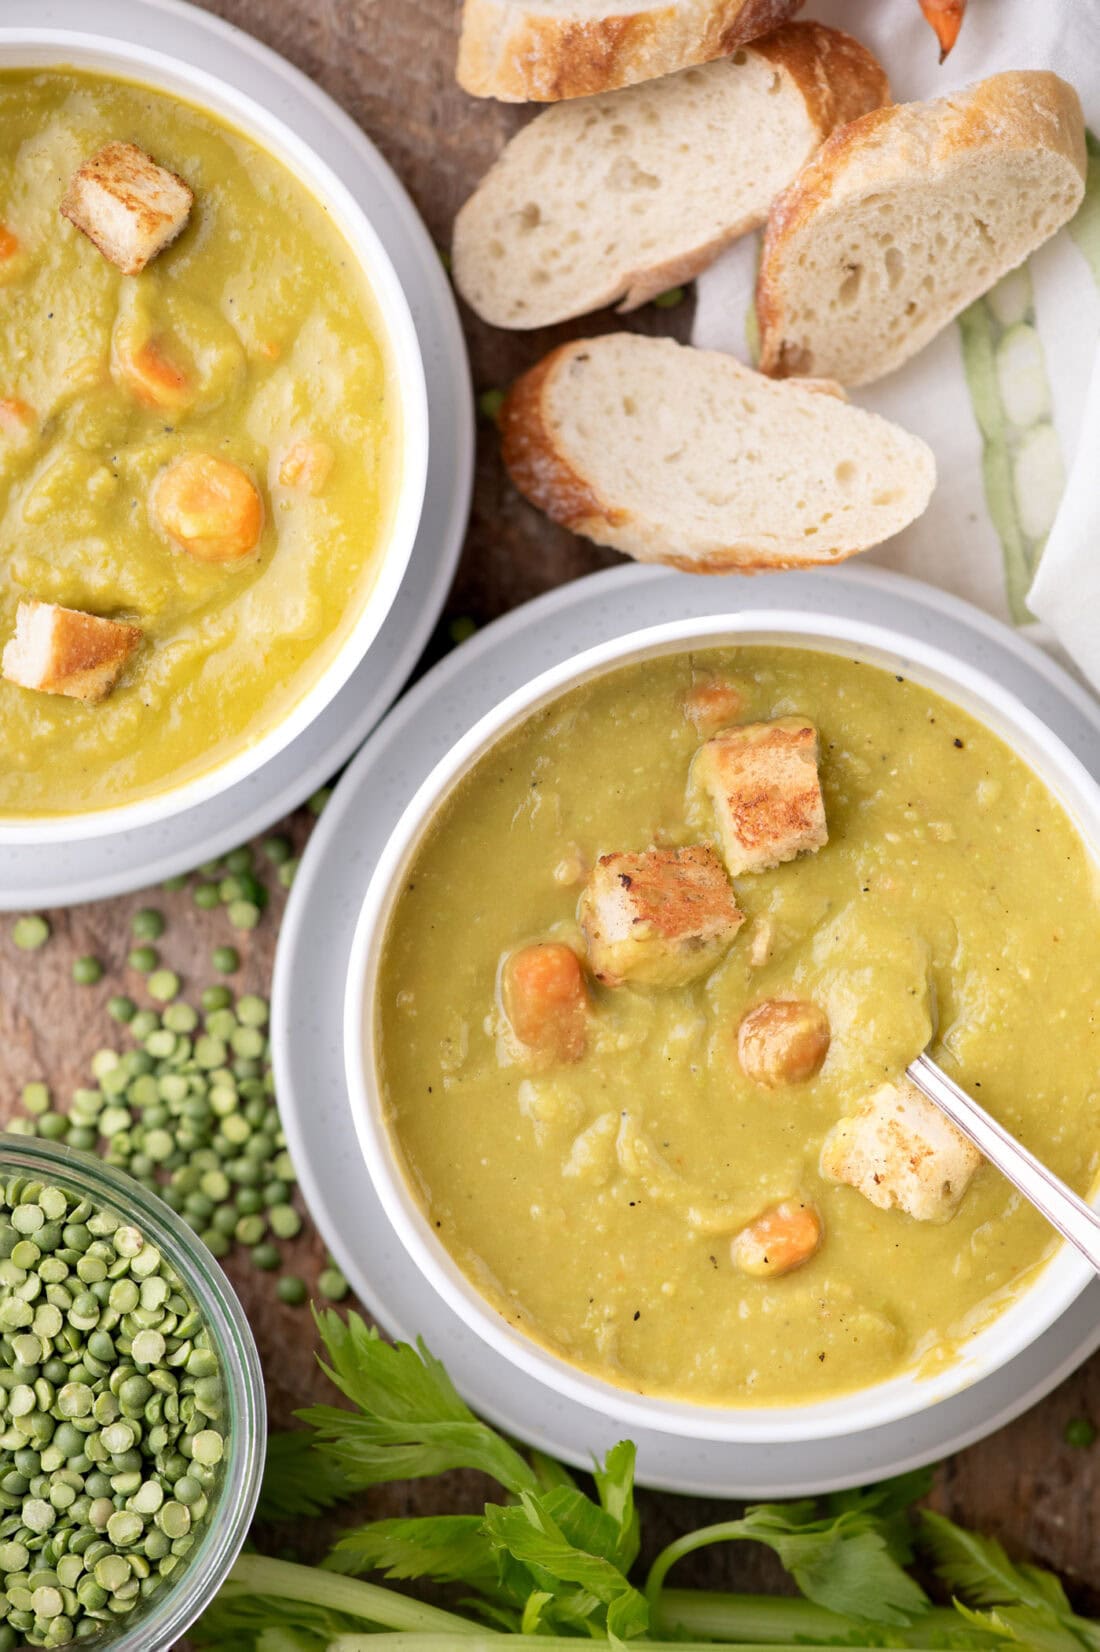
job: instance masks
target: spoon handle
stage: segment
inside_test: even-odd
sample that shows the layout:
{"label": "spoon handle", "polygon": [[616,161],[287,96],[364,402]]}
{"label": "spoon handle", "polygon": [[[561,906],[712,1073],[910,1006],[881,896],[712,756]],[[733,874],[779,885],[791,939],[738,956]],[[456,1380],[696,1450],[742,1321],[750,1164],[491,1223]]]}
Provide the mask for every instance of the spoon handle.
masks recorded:
{"label": "spoon handle", "polygon": [[910,1080],[953,1121],[991,1163],[1005,1175],[1067,1241],[1074,1245],[1096,1271],[1100,1273],[1100,1216],[951,1079],[927,1054],[920,1054],[907,1070]]}

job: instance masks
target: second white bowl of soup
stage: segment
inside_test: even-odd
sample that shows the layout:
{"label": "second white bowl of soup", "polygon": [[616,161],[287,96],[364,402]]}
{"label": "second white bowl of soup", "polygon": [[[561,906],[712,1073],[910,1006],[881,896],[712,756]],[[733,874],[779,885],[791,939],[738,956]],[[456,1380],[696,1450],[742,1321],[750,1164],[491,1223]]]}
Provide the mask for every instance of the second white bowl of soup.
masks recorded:
{"label": "second white bowl of soup", "polygon": [[[416,332],[397,274],[362,208],[322,159],[274,115],[220,80],[168,56],[66,30],[0,29],[0,301],[5,307],[0,372],[0,648],[9,644],[28,615],[62,614],[50,659],[43,631],[28,663],[7,657],[0,685],[0,845],[87,837],[143,825],[199,804],[246,777],[303,731],[345,683],[375,639],[401,584],[420,517],[427,466],[426,391]],[[134,146],[112,164],[133,166],[135,150],[185,184],[193,198],[182,230],[141,268],[129,274],[93,242],[97,208],[115,238],[126,212],[88,188],[76,210],[87,232],[66,217],[72,181],[90,161],[122,143]],[[89,686],[79,654],[88,632],[91,615],[98,660],[117,637],[116,664]]]}
{"label": "second white bowl of soup", "polygon": [[354,944],[346,998],[346,1067],[359,1139],[373,1182],[402,1243],[441,1296],[492,1347],[551,1388],[631,1426],[724,1440],[794,1440],[866,1429],[921,1410],[1010,1360],[1064,1310],[1091,1277],[1086,1266],[963,1140],[889,1139],[904,1067],[925,1046],[1070,1184],[1088,1193],[1100,1164],[1100,1033],[1093,1010],[1100,981],[1100,797],[1090,775],[1035,717],[992,681],[940,652],[877,627],[779,611],[676,623],[615,640],[543,675],[485,716],[435,769],[404,812],[367,890]]}

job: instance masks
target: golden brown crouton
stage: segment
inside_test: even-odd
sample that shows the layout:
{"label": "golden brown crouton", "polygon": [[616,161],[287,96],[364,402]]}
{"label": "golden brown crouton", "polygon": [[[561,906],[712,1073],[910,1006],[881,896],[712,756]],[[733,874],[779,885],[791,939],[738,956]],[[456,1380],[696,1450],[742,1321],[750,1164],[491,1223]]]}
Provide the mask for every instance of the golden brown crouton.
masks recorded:
{"label": "golden brown crouton", "polygon": [[653,986],[681,985],[708,972],[725,953],[743,919],[720,861],[712,846],[702,845],[679,849],[650,849],[642,852],[608,854],[599,859],[582,895],[578,911],[594,975],[608,986],[619,986],[626,981]]}
{"label": "golden brown crouton", "polygon": [[60,694],[92,704],[108,695],[143,636],[137,626],[31,599],[18,604],[15,634],[5,647],[0,668],[4,677],[16,685],[35,691]]}
{"label": "golden brown crouton", "polygon": [[136,145],[126,142],[111,142],[95,154],[74,174],[59,210],[75,227],[88,237],[105,257],[126,274],[137,274],[184,230],[193,202],[193,192],[183,179],[162,167]]}
{"label": "golden brown crouton", "polygon": [[710,739],[697,752],[691,768],[692,787],[709,798],[730,876],[772,868],[806,850],[815,850],[827,842],[828,835],[818,773],[818,735],[812,724],[802,717],[783,717],[770,722],[745,724]]}
{"label": "golden brown crouton", "polygon": [[954,1214],[982,1158],[976,1148],[906,1077],[877,1087],[852,1116],[842,1118],[826,1136],[819,1167],[824,1177],[851,1185],[880,1209],[898,1208],[917,1220],[945,1222]]}

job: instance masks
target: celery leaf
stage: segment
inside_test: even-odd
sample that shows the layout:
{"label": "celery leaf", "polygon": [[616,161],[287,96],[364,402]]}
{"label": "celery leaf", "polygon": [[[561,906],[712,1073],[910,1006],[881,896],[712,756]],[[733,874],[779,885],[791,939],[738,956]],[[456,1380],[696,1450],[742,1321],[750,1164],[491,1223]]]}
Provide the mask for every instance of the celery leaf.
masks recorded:
{"label": "celery leaf", "polygon": [[529,1464],[501,1435],[475,1417],[455,1390],[444,1368],[423,1345],[388,1344],[354,1312],[344,1320],[331,1309],[317,1315],[318,1326],[331,1363],[321,1367],[357,1410],[352,1412],[329,1406],[311,1407],[298,1415],[317,1432],[319,1449],[338,1459],[349,1480],[359,1487],[467,1468],[486,1473],[512,1494],[537,1487],[537,1479]]}
{"label": "celery leaf", "polygon": [[497,1580],[496,1553],[485,1533],[482,1516],[474,1515],[432,1516],[381,1520],[343,1532],[325,1563],[326,1568],[353,1576],[374,1569],[393,1579],[431,1578],[443,1582],[462,1582],[478,1588],[491,1588]]}
{"label": "celery leaf", "polygon": [[273,1433],[268,1436],[266,1459],[257,1513],[259,1520],[281,1521],[303,1517],[314,1517],[354,1493],[355,1489],[338,1460],[324,1455],[315,1449],[315,1436],[306,1429]]}

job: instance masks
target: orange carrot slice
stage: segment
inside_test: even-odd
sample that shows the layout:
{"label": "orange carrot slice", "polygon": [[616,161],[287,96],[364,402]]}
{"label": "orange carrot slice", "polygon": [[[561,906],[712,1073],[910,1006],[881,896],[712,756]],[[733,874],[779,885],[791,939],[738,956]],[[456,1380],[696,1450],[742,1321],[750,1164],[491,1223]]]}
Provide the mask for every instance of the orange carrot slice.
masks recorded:
{"label": "orange carrot slice", "polygon": [[263,502],[256,486],[245,470],[232,462],[207,453],[193,451],[171,462],[155,481],[151,503],[153,516],[161,528],[181,549],[200,562],[235,563],[250,555],[258,543],[264,521]]}
{"label": "orange carrot slice", "polygon": [[505,964],[502,985],[505,1014],[518,1041],[537,1055],[551,1061],[574,1062],[582,1057],[586,1048],[589,999],[581,964],[575,952],[564,943],[546,942],[525,947],[512,954]]}

